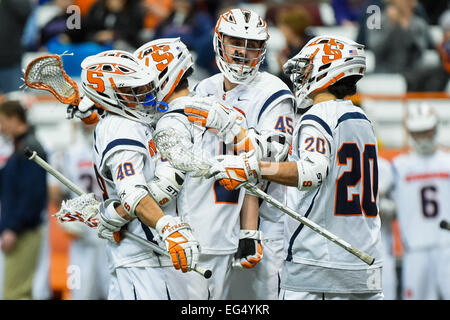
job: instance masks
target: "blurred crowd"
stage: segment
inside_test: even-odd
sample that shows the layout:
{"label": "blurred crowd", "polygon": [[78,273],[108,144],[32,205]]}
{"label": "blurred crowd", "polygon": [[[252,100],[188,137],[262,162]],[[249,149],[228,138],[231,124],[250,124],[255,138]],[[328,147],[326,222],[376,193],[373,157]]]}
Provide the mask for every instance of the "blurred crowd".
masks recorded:
{"label": "blurred crowd", "polygon": [[[287,60],[292,57],[312,38],[320,32],[338,31],[365,45],[367,51],[371,52],[375,63],[369,73],[394,73],[403,75],[409,92],[440,92],[450,89],[450,2],[446,0],[425,1],[421,0],[272,0],[265,1],[207,0],[0,0],[0,106],[2,102],[2,95],[17,91],[22,84],[22,70],[30,58],[48,53],[61,54],[68,52],[74,55],[63,55],[64,68],[71,77],[78,78],[81,72],[80,63],[86,57],[104,50],[115,49],[133,51],[146,42],[159,38],[180,37],[195,57],[194,79],[200,80],[219,72],[215,62],[213,43],[214,26],[219,15],[230,8],[245,8],[253,10],[265,18],[268,24],[270,37],[265,60],[260,70],[269,72],[281,78],[291,88],[291,83],[282,72],[282,67]],[[34,136],[34,129],[24,120],[20,106],[9,106],[6,111],[0,108],[0,117],[3,127],[0,131],[0,170],[6,165],[8,157],[12,154],[22,155],[21,141],[27,136]],[[12,251],[16,243],[23,243],[24,252],[16,255],[18,259],[4,264],[8,269],[16,270],[15,265],[34,266],[18,262],[22,257],[30,257],[28,242],[37,243],[33,237],[41,236],[32,234],[24,240],[11,235],[1,236],[5,225],[0,224],[0,241],[2,252]],[[28,195],[25,200],[13,200],[23,204],[24,219],[27,223],[44,224],[40,209],[35,210],[33,219],[28,218],[30,203]],[[47,299],[53,294],[42,288],[49,282],[44,276],[44,285],[33,284],[33,299]],[[46,198],[30,179],[10,179],[23,181],[24,195],[40,192],[35,198]],[[58,183],[54,181],[43,182],[37,177],[38,181],[49,184],[49,202],[60,204],[63,196],[51,188]],[[2,285],[0,276],[0,287],[13,288],[14,293],[23,294],[26,290],[12,280]],[[4,202],[1,189],[12,189],[6,176],[0,174],[0,200]],[[2,139],[7,134],[13,137],[13,145],[5,143]],[[17,176],[14,166],[8,165],[9,176]],[[29,165],[25,174],[34,169],[31,161],[23,161]],[[76,148],[71,148],[80,155],[88,154]],[[10,114],[8,108],[14,109],[19,116]],[[387,298],[396,298],[395,292]],[[73,172],[72,168],[66,168],[66,172]],[[78,137],[86,134],[81,133],[77,131]],[[43,150],[41,154],[45,159],[46,155]],[[42,266],[45,273],[48,266]],[[27,285],[31,286],[29,278]]]}
{"label": "blurred crowd", "polygon": [[[132,51],[144,43],[156,38],[179,36],[195,55],[198,79],[218,73],[212,48],[214,26],[219,14],[232,7],[250,8],[268,20],[270,36],[264,69],[285,79],[281,71],[282,64],[297,51],[312,37],[317,35],[314,27],[342,28],[373,53],[375,64],[373,72],[402,74],[406,80],[408,91],[445,91],[450,74],[450,8],[447,0],[426,1],[422,0],[325,0],[321,1],[301,0],[238,1],[234,0],[215,1],[211,0],[3,0],[0,4],[0,92],[18,91],[25,53],[54,53],[73,52],[74,56],[63,56],[63,62],[69,76],[78,77],[80,70],[80,63],[86,56],[108,49],[123,49]],[[437,37],[431,34],[437,29]],[[438,59],[429,59],[430,54]]]}

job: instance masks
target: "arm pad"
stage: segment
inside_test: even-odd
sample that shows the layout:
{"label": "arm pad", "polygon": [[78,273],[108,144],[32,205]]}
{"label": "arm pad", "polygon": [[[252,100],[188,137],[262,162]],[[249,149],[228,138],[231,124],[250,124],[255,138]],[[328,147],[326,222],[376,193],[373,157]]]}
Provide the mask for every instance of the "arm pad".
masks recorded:
{"label": "arm pad", "polygon": [[155,173],[155,177],[151,181],[147,183],[150,195],[160,207],[164,207],[168,205],[173,199],[177,197],[181,189],[184,182],[185,176],[184,172],[173,168],[168,163],[158,162]]}
{"label": "arm pad", "polygon": [[146,186],[139,185],[135,185],[137,186],[130,187],[119,194],[121,202],[121,203],[126,212],[132,217],[134,218],[136,217],[135,208],[144,197],[149,194],[149,193]]}
{"label": "arm pad", "polygon": [[306,152],[297,163],[298,173],[298,189],[301,191],[305,191],[314,189],[320,186],[324,178],[326,178],[328,171],[328,161],[326,157],[317,153],[313,152]]}

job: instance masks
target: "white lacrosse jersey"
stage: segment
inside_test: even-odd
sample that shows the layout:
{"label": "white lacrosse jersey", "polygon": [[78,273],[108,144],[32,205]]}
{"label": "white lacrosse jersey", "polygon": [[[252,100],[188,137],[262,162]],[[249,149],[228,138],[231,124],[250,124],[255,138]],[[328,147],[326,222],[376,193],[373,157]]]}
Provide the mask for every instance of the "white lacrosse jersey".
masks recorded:
{"label": "white lacrosse jersey", "polygon": [[[94,150],[95,168],[99,185],[103,193],[103,199],[116,199],[120,201],[119,195],[127,189],[127,187],[141,185],[146,186],[146,182],[150,181],[154,176],[155,167],[153,158],[157,156],[156,150],[152,138],[153,129],[149,126],[112,114],[105,114],[96,125],[94,136]],[[164,265],[172,265],[170,258],[157,255],[152,251],[137,244],[133,241],[125,238],[118,244],[107,241],[108,251],[113,268],[122,267],[152,267]],[[135,218],[128,223],[126,227],[128,231],[157,244],[159,239],[156,231]]]}
{"label": "white lacrosse jersey", "polygon": [[[225,255],[235,253],[238,247],[240,224],[240,213],[245,194],[245,189],[229,191],[212,178],[208,179],[201,177],[193,177],[191,173],[187,173],[182,189],[177,198],[177,213],[191,226],[194,236],[199,242],[203,254]],[[169,104],[170,110],[158,121],[155,131],[155,135],[161,130],[172,127],[184,140],[186,147],[198,157],[207,160],[223,153],[225,149],[223,143],[215,133],[202,127],[189,122],[183,110],[192,98],[192,95],[175,99]]]}
{"label": "white lacrosse jersey", "polygon": [[299,161],[303,153],[314,152],[324,155],[329,161],[328,174],[320,186],[310,191],[300,191],[294,187],[288,187],[288,206],[350,244],[376,259],[371,267],[341,247],[322,236],[293,218],[286,216],[285,229],[285,246],[286,260],[283,267],[281,283],[282,288],[294,291],[347,293],[352,292],[380,292],[381,287],[380,222],[377,204],[378,179],[377,164],[377,144],[372,125],[363,111],[346,100],[334,100],[316,104],[303,114],[295,128],[290,161]]}
{"label": "white lacrosse jersey", "polygon": [[[295,124],[294,121],[294,97],[286,84],[277,77],[266,72],[259,72],[255,78],[247,85],[239,85],[231,90],[225,92],[223,88],[224,84],[224,77],[222,73],[217,74],[198,83],[194,88],[195,92],[202,96],[213,96],[217,98],[226,105],[233,106],[244,114],[249,128],[255,128],[258,132],[269,131],[277,131],[292,135]],[[260,199],[260,210],[259,229],[264,233],[264,239],[283,238],[283,213],[272,205]],[[275,198],[282,203],[286,203],[286,187],[272,182],[266,182],[264,186],[264,191]]]}
{"label": "white lacrosse jersey", "polygon": [[397,206],[397,214],[402,241],[406,251],[418,250],[441,246],[450,247],[450,232],[439,227],[440,220],[450,221],[450,153],[439,150],[429,156],[423,156],[413,152],[397,156],[393,159],[394,179],[395,183],[393,193]]}

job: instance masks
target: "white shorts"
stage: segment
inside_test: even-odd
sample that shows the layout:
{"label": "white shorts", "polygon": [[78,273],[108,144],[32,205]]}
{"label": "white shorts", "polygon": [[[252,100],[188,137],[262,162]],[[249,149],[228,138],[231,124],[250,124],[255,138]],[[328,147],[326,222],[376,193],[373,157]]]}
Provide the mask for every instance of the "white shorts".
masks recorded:
{"label": "white shorts", "polygon": [[121,267],[115,269],[114,273],[111,275],[111,279],[108,296],[108,300],[164,300],[187,299],[187,289],[182,279],[189,279],[192,272],[184,274],[179,270],[176,270],[172,267]]}
{"label": "white shorts", "polygon": [[108,287],[110,280],[110,274],[108,266],[108,261],[106,253],[106,249],[102,239],[97,242],[91,242],[81,239],[77,239],[72,241],[70,248],[70,258],[68,272],[70,272],[69,277],[79,277],[78,281],[72,282],[71,293],[71,299],[76,300],[92,300],[107,299]]}
{"label": "white shorts", "polygon": [[404,253],[402,259],[402,279],[403,291],[402,295],[404,300],[433,300],[442,299],[446,300],[450,299],[450,248],[433,248]]}
{"label": "white shorts", "polygon": [[191,272],[191,275],[187,284],[189,299],[198,300],[225,300],[229,292],[230,280],[230,273],[234,254],[226,255],[216,255],[200,254],[198,264],[204,268],[212,271],[212,275],[210,279],[206,279],[201,275],[195,272]]}
{"label": "white shorts", "polygon": [[386,243],[383,243],[382,257],[383,264],[382,273],[382,287],[384,295],[384,300],[395,300],[397,297],[397,284],[398,282],[396,268],[396,258],[391,254],[391,250],[387,247]]}
{"label": "white shorts", "polygon": [[245,269],[233,268],[231,276],[231,283],[229,296],[226,298],[232,300],[278,300],[279,282],[279,276],[283,262],[283,239],[276,239],[272,240],[262,240],[263,253],[263,257],[259,263],[252,269]]}
{"label": "white shorts", "polygon": [[282,289],[280,290],[279,300],[383,300],[384,298],[383,293],[350,293],[346,294],[342,293],[326,293],[304,292],[299,292]]}

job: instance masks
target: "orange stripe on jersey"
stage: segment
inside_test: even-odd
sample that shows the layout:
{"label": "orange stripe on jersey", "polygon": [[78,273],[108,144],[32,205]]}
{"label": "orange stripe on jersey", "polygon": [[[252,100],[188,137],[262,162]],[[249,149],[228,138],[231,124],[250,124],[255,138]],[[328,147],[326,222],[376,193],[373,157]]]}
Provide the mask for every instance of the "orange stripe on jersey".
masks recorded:
{"label": "orange stripe on jersey", "polygon": [[91,161],[80,161],[80,163],[79,161],[77,165],[79,168],[84,167],[91,167],[93,166],[93,162]]}
{"label": "orange stripe on jersey", "polygon": [[406,177],[406,181],[423,180],[428,179],[439,178],[444,179],[448,179],[450,176],[450,174],[447,172],[438,172],[434,173],[419,174],[411,175],[407,175]]}

